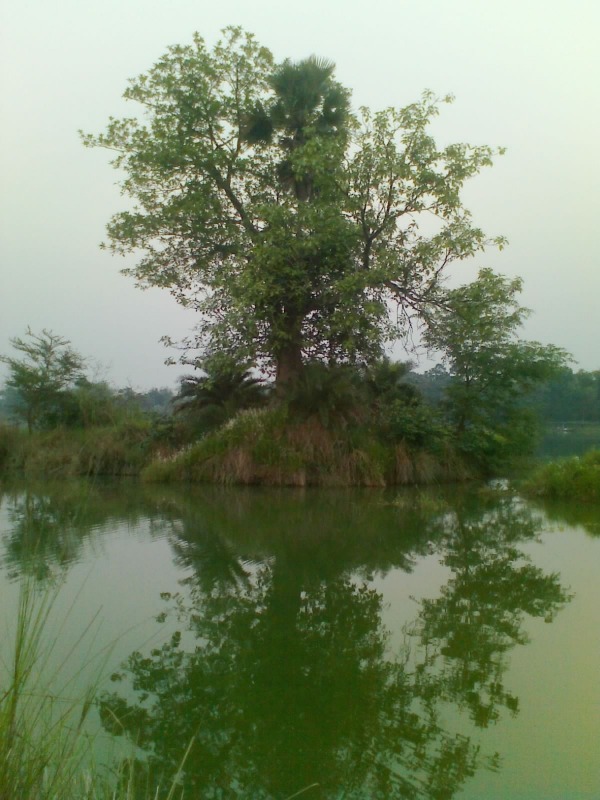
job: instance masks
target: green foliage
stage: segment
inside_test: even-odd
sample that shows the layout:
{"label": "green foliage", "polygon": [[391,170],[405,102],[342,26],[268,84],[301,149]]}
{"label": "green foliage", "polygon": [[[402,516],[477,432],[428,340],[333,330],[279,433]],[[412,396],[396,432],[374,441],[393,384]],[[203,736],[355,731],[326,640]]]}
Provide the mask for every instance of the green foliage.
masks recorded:
{"label": "green foliage", "polygon": [[412,386],[405,381],[413,366],[411,362],[393,362],[387,356],[369,362],[364,371],[364,380],[374,401],[380,404],[403,397],[408,403],[416,397],[416,393]]}
{"label": "green foliage", "polygon": [[593,450],[581,457],[576,457],[549,463],[540,468],[524,485],[525,492],[553,499],[568,499],[572,501],[595,503],[600,503],[600,450]]}
{"label": "green foliage", "polygon": [[386,444],[403,444],[412,449],[424,449],[440,452],[449,440],[450,431],[439,410],[424,400],[413,382],[409,380],[412,363],[393,362],[386,357],[369,364],[363,372],[363,379],[369,394],[370,412],[374,433]]}
{"label": "green foliage", "polygon": [[9,367],[11,373],[0,395],[0,418],[26,421],[29,430],[38,429],[47,430],[59,427],[84,428],[119,426],[135,420],[139,421],[150,414],[166,413],[173,395],[169,389],[152,389],[144,393],[134,392],[131,388],[115,389],[105,381],[90,381],[84,373],[85,360],[71,348],[68,341],[50,331],[43,330],[39,335],[28,330],[26,339],[15,338],[10,341],[16,349],[24,354],[24,358],[0,357]]}
{"label": "green foliage", "polygon": [[30,432],[35,427],[50,427],[65,414],[70,402],[69,391],[83,375],[84,359],[70,347],[70,341],[45,329],[39,334],[35,334],[28,328],[26,338],[15,337],[9,340],[15,350],[22,354],[21,358],[0,355],[0,360],[9,366],[9,375],[6,385],[16,393],[16,403],[12,410],[14,415],[26,422]]}
{"label": "green foliage", "polygon": [[453,378],[446,390],[447,407],[462,446],[484,466],[497,467],[517,446],[518,454],[532,447],[525,444],[526,431],[532,420],[520,411],[523,399],[532,389],[548,380],[562,368],[569,357],[565,351],[554,346],[519,340],[516,332],[529,312],[519,304],[517,296],[523,287],[520,279],[509,279],[485,269],[480,271],[476,281],[448,292],[444,305],[432,312],[425,335],[425,341],[430,348],[441,351]]}
{"label": "green foliage", "polygon": [[333,64],[316,58],[276,65],[270,52],[238,28],[229,28],[211,51],[197,33],[191,45],[171,47],[152,69],[131,82],[124,96],[142,107],[140,116],[110,121],[106,134],[83,136],[85,145],[105,147],[116,154],[112,164],[124,174],[122,189],[133,201],[133,209],[117,214],[108,225],[108,245],[114,253],[142,252],[142,258],[129,271],[141,285],[167,287],[181,303],[200,312],[198,339],[213,350],[233,352],[276,371],[280,387],[295,382],[305,361],[324,359],[329,363],[355,362],[379,355],[386,340],[405,336],[410,318],[423,316],[439,298],[441,276],[449,264],[472,256],[487,244],[483,232],[474,226],[459,197],[464,183],[492,161],[493,149],[459,144],[438,148],[427,128],[438,111],[438,101],[427,92],[419,102],[398,110],[350,112],[348,91],[333,79]]}
{"label": "green foliage", "polygon": [[223,426],[177,452],[156,458],[142,471],[142,478],[149,482],[165,482],[180,481],[256,485],[379,486],[408,483],[430,483],[439,481],[462,480],[467,476],[467,470],[454,451],[443,430],[438,431],[429,419],[422,418],[423,429],[418,434],[426,441],[427,453],[416,443],[417,435],[412,436],[413,445],[408,451],[402,447],[412,435],[409,425],[415,425],[413,416],[403,422],[399,436],[400,445],[373,425],[372,420],[354,420],[349,426],[339,422],[325,426],[317,414],[299,414],[281,405],[275,407],[242,411]]}
{"label": "green foliage", "polygon": [[336,366],[329,366],[320,362],[312,362],[306,365],[300,377],[289,390],[287,397],[288,406],[292,419],[305,420],[315,416],[325,428],[345,427],[350,422],[359,420],[365,416],[365,405],[368,399],[357,370],[346,365]]}
{"label": "green foliage", "polygon": [[590,372],[583,370],[574,371],[568,367],[564,367],[550,380],[533,395],[532,400],[544,420],[556,423],[567,423],[600,422],[600,370]]}
{"label": "green foliage", "polygon": [[22,473],[28,477],[63,478],[98,475],[136,475],[152,456],[156,447],[151,436],[152,427],[150,421],[130,421],[117,426],[82,429],[68,429],[62,428],[46,431],[35,431],[29,435],[21,431],[0,426],[0,471],[5,474]]}
{"label": "green foliage", "polygon": [[446,391],[452,381],[452,377],[446,369],[443,364],[436,364],[435,366],[423,373],[410,372],[407,376],[407,381],[416,388],[421,396],[432,405],[441,406],[445,396]]}
{"label": "green foliage", "polygon": [[450,437],[450,430],[439,412],[429,405],[419,402],[407,403],[398,397],[382,408],[379,414],[378,427],[381,435],[394,442],[404,442],[413,448],[439,449]]}
{"label": "green foliage", "polygon": [[187,375],[180,378],[180,389],[174,400],[175,413],[185,418],[197,434],[219,427],[241,410],[264,405],[268,395],[268,388],[263,380],[252,375],[250,368],[223,354],[211,354],[195,362],[195,367],[205,373],[201,376]]}

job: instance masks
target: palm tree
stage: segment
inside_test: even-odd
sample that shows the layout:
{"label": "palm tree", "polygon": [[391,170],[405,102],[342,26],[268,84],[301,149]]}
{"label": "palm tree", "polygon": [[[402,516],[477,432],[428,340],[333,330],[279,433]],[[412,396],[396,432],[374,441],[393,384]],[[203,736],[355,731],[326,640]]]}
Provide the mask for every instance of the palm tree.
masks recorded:
{"label": "palm tree", "polygon": [[197,362],[196,367],[205,373],[201,376],[187,375],[180,377],[180,389],[174,400],[174,413],[182,413],[196,418],[203,428],[211,428],[218,427],[240,410],[263,404],[267,398],[268,388],[263,380],[252,375],[251,371],[247,366],[221,356],[209,356]]}
{"label": "palm tree", "polygon": [[349,94],[342,86],[333,80],[334,63],[314,56],[295,63],[287,59],[278,68],[271,77],[270,82],[274,97],[270,107],[258,106],[249,119],[246,134],[247,141],[256,144],[270,144],[277,135],[277,145],[283,150],[283,157],[278,167],[279,178],[284,186],[295,194],[297,199],[304,202],[311,199],[313,192],[313,176],[309,173],[300,176],[294,168],[293,153],[314,137],[341,137],[346,135],[346,126],[349,116]]}

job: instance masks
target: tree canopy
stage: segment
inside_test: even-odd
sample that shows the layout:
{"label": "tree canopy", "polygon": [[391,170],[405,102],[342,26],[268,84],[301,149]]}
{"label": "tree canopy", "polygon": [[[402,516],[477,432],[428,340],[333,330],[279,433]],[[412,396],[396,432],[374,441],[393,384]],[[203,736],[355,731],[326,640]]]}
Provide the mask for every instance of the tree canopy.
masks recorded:
{"label": "tree canopy", "polygon": [[424,339],[431,349],[440,351],[452,377],[445,390],[450,411],[460,437],[471,439],[472,448],[479,451],[506,446],[515,453],[519,450],[518,438],[522,438],[522,451],[530,450],[535,424],[521,401],[532,389],[558,375],[570,357],[563,348],[518,339],[519,328],[530,312],[518,302],[523,283],[520,278],[511,279],[483,268],[475,281],[447,292],[445,305],[432,311]]}
{"label": "tree canopy", "polygon": [[13,392],[15,403],[13,413],[25,421],[30,432],[35,425],[42,425],[52,419],[57,413],[63,402],[66,391],[82,378],[85,361],[70,345],[70,341],[46,329],[37,335],[28,328],[26,338],[15,337],[9,340],[15,350],[22,354],[22,358],[6,356],[0,356],[0,360],[8,365],[10,373],[5,385]]}
{"label": "tree canopy", "polygon": [[148,72],[131,81],[123,96],[141,105],[142,115],[110,120],[106,133],[83,136],[85,145],[105,147],[116,153],[112,164],[122,173],[121,190],[132,201],[129,208],[115,215],[108,227],[108,247],[117,254],[136,254],[137,262],[123,271],[134,276],[140,285],[167,287],[179,302],[200,312],[195,345],[225,351],[275,371],[280,388],[296,380],[309,358],[335,363],[359,362],[380,354],[386,342],[408,335],[413,321],[420,319],[441,300],[441,277],[453,262],[470,257],[488,243],[483,232],[474,225],[460,198],[463,183],[493,161],[494,149],[457,144],[439,148],[429,132],[429,123],[449,97],[436,99],[430,92],[406,108],[353,112],[348,90],[335,81],[333,64],[313,56],[302,61],[276,64],[271,53],[240,28],[229,28],[211,51],[197,33],[189,46],[173,46]]}

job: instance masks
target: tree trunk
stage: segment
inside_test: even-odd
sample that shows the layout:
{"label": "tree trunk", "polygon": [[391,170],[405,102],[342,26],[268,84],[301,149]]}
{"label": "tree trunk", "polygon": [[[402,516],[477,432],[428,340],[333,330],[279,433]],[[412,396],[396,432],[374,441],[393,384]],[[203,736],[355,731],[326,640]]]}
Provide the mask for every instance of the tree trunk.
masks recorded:
{"label": "tree trunk", "polygon": [[294,317],[285,321],[284,327],[285,339],[275,351],[276,369],[276,391],[279,396],[285,395],[288,389],[299,379],[303,369],[301,328],[302,320],[298,317]]}
{"label": "tree trunk", "polygon": [[283,346],[276,354],[276,390],[279,395],[284,395],[289,388],[299,379],[303,369],[302,352],[301,348],[297,342],[290,342]]}

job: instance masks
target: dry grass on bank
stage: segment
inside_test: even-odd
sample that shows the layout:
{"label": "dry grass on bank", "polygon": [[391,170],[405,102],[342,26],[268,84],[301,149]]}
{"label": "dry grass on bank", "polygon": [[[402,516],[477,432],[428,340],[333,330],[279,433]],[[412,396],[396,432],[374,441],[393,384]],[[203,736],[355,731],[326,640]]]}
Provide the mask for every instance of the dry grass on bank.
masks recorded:
{"label": "dry grass on bank", "polygon": [[358,427],[330,430],[315,417],[296,423],[288,421],[282,408],[243,411],[218,430],[174,454],[154,460],[142,472],[142,479],[148,482],[190,482],[228,484],[284,486],[348,486],[381,487],[388,485],[410,485],[463,480],[469,477],[465,465],[449,446],[438,454],[409,448],[403,443],[385,445],[367,429]]}

